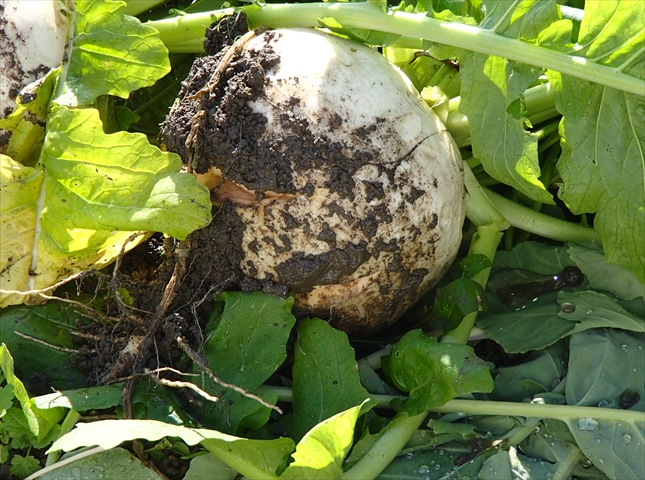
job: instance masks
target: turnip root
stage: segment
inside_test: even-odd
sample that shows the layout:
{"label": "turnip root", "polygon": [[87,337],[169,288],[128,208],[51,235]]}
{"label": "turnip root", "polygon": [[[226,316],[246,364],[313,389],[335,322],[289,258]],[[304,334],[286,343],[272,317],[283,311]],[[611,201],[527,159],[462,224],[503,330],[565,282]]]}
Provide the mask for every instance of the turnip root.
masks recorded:
{"label": "turnip root", "polygon": [[377,52],[361,44],[311,29],[274,30],[244,37],[241,43],[215,56],[197,60],[173,110],[162,126],[161,139],[167,148],[178,153],[213,190],[212,198],[220,210],[212,222],[226,221],[227,216],[235,216],[242,227],[241,235],[231,235],[239,254],[233,261],[239,270],[238,285],[244,289],[260,288],[274,292],[293,293],[298,314],[324,318],[352,335],[366,335],[391,324],[440,279],[456,256],[461,236],[464,190],[459,152],[447,131],[402,73]]}
{"label": "turnip root", "polygon": [[7,116],[16,106],[16,97],[24,87],[42,77],[52,68],[58,67],[63,58],[67,32],[67,19],[63,13],[64,3],[58,0],[0,0],[0,118]]}

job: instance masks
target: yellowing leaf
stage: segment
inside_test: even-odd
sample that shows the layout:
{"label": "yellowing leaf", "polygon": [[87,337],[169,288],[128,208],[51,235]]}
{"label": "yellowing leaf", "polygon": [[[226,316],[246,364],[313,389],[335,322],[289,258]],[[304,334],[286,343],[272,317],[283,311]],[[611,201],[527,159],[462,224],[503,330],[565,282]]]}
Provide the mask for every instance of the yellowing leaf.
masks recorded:
{"label": "yellowing leaf", "polygon": [[135,238],[127,244],[126,250],[133,248],[151,232],[158,231],[183,239],[192,231],[211,222],[209,192],[190,175],[180,173],[181,162],[178,156],[163,152],[148,143],[144,135],[121,132],[110,135],[104,135],[98,113],[95,109],[74,110],[58,107],[52,112],[39,166],[35,168],[26,167],[3,155],[0,159],[0,307],[34,300],[27,291],[45,289],[74,273],[93,267],[101,268],[114,260],[130,237],[136,232]]}

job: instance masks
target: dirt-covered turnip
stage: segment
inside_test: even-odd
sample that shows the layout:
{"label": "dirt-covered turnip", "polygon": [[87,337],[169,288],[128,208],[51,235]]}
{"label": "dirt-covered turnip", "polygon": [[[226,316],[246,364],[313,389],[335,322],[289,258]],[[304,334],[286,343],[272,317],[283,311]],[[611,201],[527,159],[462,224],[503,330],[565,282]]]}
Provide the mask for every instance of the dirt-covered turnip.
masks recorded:
{"label": "dirt-covered turnip", "polygon": [[16,97],[25,86],[45,75],[52,68],[58,67],[63,58],[67,32],[67,18],[63,13],[65,6],[64,2],[57,0],[0,0],[0,119],[14,110]]}
{"label": "dirt-covered turnip", "polygon": [[226,237],[229,247],[198,261],[234,264],[237,287],[294,295],[297,313],[329,319],[334,325],[354,335],[366,335],[391,324],[444,274],[456,255],[461,236],[464,187],[459,153],[447,131],[402,73],[376,51],[358,43],[315,30],[295,29],[251,33],[216,55],[198,59],[183,86],[179,99],[162,126],[161,141],[169,150],[177,152],[213,190],[212,197],[216,207],[213,225],[229,225],[212,234]]}

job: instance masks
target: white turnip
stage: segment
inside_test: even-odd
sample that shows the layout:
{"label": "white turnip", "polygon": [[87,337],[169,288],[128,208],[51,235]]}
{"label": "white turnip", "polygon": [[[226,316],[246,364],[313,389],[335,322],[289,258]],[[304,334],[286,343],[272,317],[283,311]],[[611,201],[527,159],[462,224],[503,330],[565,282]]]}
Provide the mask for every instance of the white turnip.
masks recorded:
{"label": "white turnip", "polygon": [[67,32],[67,17],[63,14],[64,3],[58,0],[0,0],[0,119],[12,112],[16,105],[16,98],[24,87],[42,77],[52,68],[58,67],[63,58]]}
{"label": "white turnip", "polygon": [[[364,335],[391,324],[444,274],[458,252],[464,215],[463,202],[464,190],[460,155],[449,133],[402,73],[377,52],[361,44],[321,32],[295,29],[250,34],[218,56],[198,59],[180,94],[180,99],[162,127],[161,140],[171,150],[178,152],[212,188],[215,204],[235,206],[215,216],[214,222],[223,221],[225,215],[235,215],[242,224],[238,256],[234,260],[241,274],[239,286],[276,291],[277,284],[294,294],[296,310],[302,315],[321,316],[351,334]],[[213,250],[214,263],[221,253]]]}

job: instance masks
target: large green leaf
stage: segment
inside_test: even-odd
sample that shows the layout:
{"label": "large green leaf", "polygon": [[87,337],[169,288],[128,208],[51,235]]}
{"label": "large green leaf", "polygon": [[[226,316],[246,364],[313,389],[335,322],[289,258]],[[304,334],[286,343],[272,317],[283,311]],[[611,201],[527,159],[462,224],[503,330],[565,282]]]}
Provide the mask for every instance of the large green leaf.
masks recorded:
{"label": "large green leaf", "polygon": [[513,186],[530,197],[544,203],[553,203],[553,199],[539,179],[540,169],[538,160],[537,137],[525,130],[526,113],[521,96],[526,88],[537,79],[541,73],[541,69],[509,61],[503,58],[470,52],[460,59],[463,65],[460,72],[462,80],[462,98],[459,109],[468,117],[471,133],[473,155],[481,160],[483,166],[490,175],[500,181]]}
{"label": "large green leaf", "polygon": [[532,352],[526,361],[522,364],[505,367],[500,367],[495,378],[495,388],[488,398],[495,400],[500,400],[514,402],[520,402],[537,394],[550,391],[560,380],[564,374],[567,355],[566,347],[562,341],[543,350]]}
{"label": "large green leaf", "polygon": [[517,353],[523,353],[544,348],[573,333],[576,323],[572,321],[568,321],[558,316],[562,308],[556,303],[557,293],[549,293],[538,298],[519,309],[502,306],[498,306],[495,313],[480,315],[477,320],[477,325],[485,331],[490,338],[501,345],[506,353],[512,354]]}
{"label": "large green leaf", "polygon": [[76,0],[75,5],[76,9],[71,12],[75,29],[71,42],[71,52],[69,56],[67,69],[63,70],[62,78],[63,82],[59,90],[62,94],[55,99],[56,103],[64,105],[82,105],[91,103],[100,95],[108,94],[127,98],[130,92],[143,87],[151,85],[170,71],[168,52],[155,29],[142,24],[135,18],[124,14],[125,3],[120,1],[104,0]]}
{"label": "large green leaf", "polygon": [[[617,407],[617,399],[627,388],[640,394],[640,400],[630,409],[642,412],[645,408],[645,368],[643,368],[643,335],[612,329],[593,329],[572,336],[570,343],[570,356],[566,387],[566,397],[568,405],[603,405]],[[640,421],[613,421],[589,417],[579,418],[571,418],[567,423],[580,448],[591,461],[610,478],[628,478],[638,479],[645,478],[645,462],[643,462],[642,447],[645,442],[645,413]]]}
{"label": "large green leaf", "polygon": [[280,477],[286,479],[299,479],[306,478],[312,480],[332,479],[341,478],[343,473],[342,464],[353,442],[355,425],[361,410],[361,404],[341,412],[318,424],[307,433],[298,444],[295,451],[292,455],[293,461]]}
{"label": "large green leaf", "polygon": [[[216,325],[202,346],[211,371],[222,380],[251,392],[266,381],[286,359],[286,345],[295,320],[291,312],[293,298],[283,299],[260,292],[224,292],[217,299],[224,302],[224,308],[220,318],[213,319],[207,330]],[[220,401],[211,408],[203,409],[204,419],[220,430],[234,433],[241,427],[260,428],[268,419],[270,410],[255,400],[244,396],[237,392],[214,385],[212,387],[220,396]],[[262,397],[271,404],[278,400],[274,394]]]}
{"label": "large green leaf", "polygon": [[116,448],[101,452],[89,456],[80,456],[83,458],[39,476],[43,480],[59,480],[65,478],[81,478],[85,480],[90,480],[115,479],[120,478],[124,479],[129,478],[140,480],[160,480],[164,478],[152,470],[144,466],[139,459],[123,448]]}
{"label": "large green leaf", "polygon": [[614,67],[621,71],[645,80],[645,63],[642,56],[645,39],[645,3],[640,0],[604,0],[602,1],[590,1],[585,4],[584,14],[574,55],[584,57],[590,61]]}
{"label": "large green leaf", "polygon": [[74,344],[72,332],[78,326],[77,322],[86,321],[74,306],[60,302],[50,302],[45,305],[15,306],[0,310],[0,337],[12,353],[16,366],[16,372],[25,382],[30,389],[31,379],[42,382],[42,377],[46,377],[46,385],[61,390],[69,389],[85,383],[87,372],[73,366],[72,361],[77,348]]}
{"label": "large green leaf", "polygon": [[252,440],[227,435],[214,430],[196,429],[150,420],[106,420],[90,423],[80,423],[69,433],[54,442],[48,452],[60,450],[70,451],[80,447],[97,445],[107,449],[113,448],[126,441],[137,439],[158,440],[164,437],[179,437],[188,445],[201,444],[229,465],[250,479],[275,479],[277,470],[285,464],[288,456],[295,448],[294,442],[288,438],[281,438],[273,440]]}
{"label": "large green leaf", "polygon": [[639,298],[645,298],[645,285],[637,280],[634,274],[625,268],[615,264],[608,264],[601,248],[594,244],[570,244],[567,250],[571,258],[581,270],[587,279],[591,288],[612,293],[619,298],[630,301]]}
{"label": "large green leaf", "polygon": [[299,439],[309,430],[326,419],[342,411],[363,403],[370,395],[360,383],[354,350],[349,344],[346,334],[331,327],[328,323],[318,319],[305,319],[298,324],[298,339],[294,348],[293,385],[293,413],[284,418],[283,423],[290,438]]}
{"label": "large green leaf", "polygon": [[[594,225],[602,237],[607,262],[621,265],[634,274],[640,283],[645,282],[645,98],[587,82],[568,79],[567,83],[572,84],[585,99],[579,117],[565,101],[560,106],[560,110],[565,116],[560,125],[563,152],[557,166],[564,181],[560,195],[574,213],[596,213]],[[558,85],[555,77],[551,76],[554,83]]]}
{"label": "large green leaf", "polygon": [[441,405],[454,398],[473,392],[490,392],[493,388],[493,382],[488,368],[485,363],[475,355],[471,347],[462,344],[444,343],[437,343],[430,337],[424,336],[421,330],[413,330],[404,335],[390,354],[389,372],[395,386],[405,392],[409,392],[409,397],[404,406],[411,416]]}
{"label": "large green leaf", "polygon": [[558,314],[561,318],[577,322],[571,333],[577,333],[592,328],[608,327],[637,332],[645,332],[645,318],[640,317],[626,310],[613,298],[598,292],[592,291],[563,292],[558,293],[558,303],[566,308],[561,308]]}
{"label": "large green leaf", "polygon": [[[0,253],[0,306],[21,303],[28,297],[20,292],[46,288],[71,274],[92,267],[101,268],[115,259],[124,244],[130,249],[137,245],[149,231],[159,231],[183,240],[192,231],[209,223],[211,206],[207,189],[198,183],[193,176],[181,173],[181,160],[174,154],[162,152],[148,143],[144,135],[121,132],[109,135],[104,134],[97,111],[93,109],[73,110],[57,106],[50,116],[39,166],[35,168],[25,167],[1,154],[0,185],[0,237],[3,247]],[[128,243],[134,232],[139,234]]]}
{"label": "large green leaf", "polygon": [[3,374],[7,384],[13,386],[12,390],[15,397],[20,403],[22,408],[22,413],[31,433],[35,440],[42,440],[64,416],[64,410],[61,408],[57,408],[42,410],[36,407],[20,379],[14,373],[14,361],[9,351],[4,343],[0,345],[0,370]]}
{"label": "large green leaf", "polygon": [[[480,159],[485,169],[492,177],[515,188],[535,200],[552,205],[553,199],[539,179],[540,173],[536,136],[526,131],[527,124],[523,93],[542,73],[542,69],[495,56],[472,52],[460,57],[462,85],[460,111],[468,117],[471,133],[473,155]],[[493,0],[483,0],[480,9],[487,16],[480,22],[479,27],[510,38],[515,38],[535,44],[541,32],[560,20],[558,9],[554,0],[527,0],[512,2]]]}

